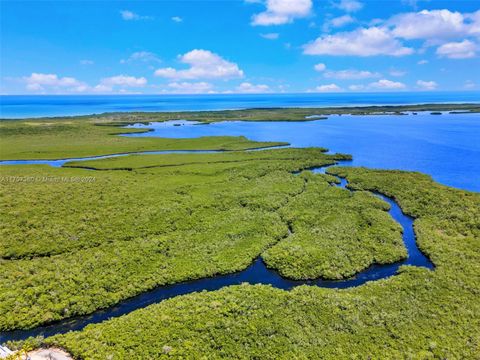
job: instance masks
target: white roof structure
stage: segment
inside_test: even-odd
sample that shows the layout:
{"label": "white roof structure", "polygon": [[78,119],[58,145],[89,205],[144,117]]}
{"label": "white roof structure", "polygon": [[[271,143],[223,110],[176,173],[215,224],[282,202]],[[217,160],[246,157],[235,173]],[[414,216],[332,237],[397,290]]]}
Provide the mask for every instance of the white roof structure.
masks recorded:
{"label": "white roof structure", "polygon": [[13,351],[12,351],[6,347],[0,345],[0,358],[6,358],[8,356],[13,354]]}

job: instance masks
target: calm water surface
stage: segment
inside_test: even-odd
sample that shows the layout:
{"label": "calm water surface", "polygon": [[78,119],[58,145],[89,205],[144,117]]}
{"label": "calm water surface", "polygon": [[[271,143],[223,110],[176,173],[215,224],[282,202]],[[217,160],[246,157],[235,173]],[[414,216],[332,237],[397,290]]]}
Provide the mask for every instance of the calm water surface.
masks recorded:
{"label": "calm water surface", "polygon": [[395,92],[369,93],[275,94],[224,94],[202,95],[20,95],[0,95],[0,118],[12,118],[87,115],[109,112],[131,112],[135,111],[150,112],[240,109],[264,107],[316,107],[402,104],[480,102],[480,93],[476,91],[448,92],[434,91],[436,92]]}
{"label": "calm water surface", "polygon": [[[304,122],[223,122],[206,125],[197,125],[193,122],[181,122],[153,123],[149,125],[136,124],[129,127],[144,128],[153,128],[154,131],[141,134],[131,134],[126,136],[145,137],[193,138],[191,137],[228,135],[237,136],[243,135],[252,140],[265,141],[285,141],[296,147],[327,147],[333,152],[353,154],[352,166],[363,166],[372,168],[395,169],[418,171],[431,175],[438,182],[454,187],[480,192],[480,114],[455,114],[431,115],[425,112],[417,115],[399,116],[330,116],[328,120]],[[172,126],[179,123],[183,126]]]}

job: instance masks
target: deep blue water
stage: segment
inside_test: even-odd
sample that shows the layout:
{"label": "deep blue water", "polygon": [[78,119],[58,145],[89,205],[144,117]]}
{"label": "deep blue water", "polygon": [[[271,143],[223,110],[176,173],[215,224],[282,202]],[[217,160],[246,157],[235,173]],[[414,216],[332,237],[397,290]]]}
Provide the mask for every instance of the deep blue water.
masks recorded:
{"label": "deep blue water", "polygon": [[258,107],[318,107],[399,104],[475,102],[480,102],[480,93],[473,91],[468,92],[421,92],[345,93],[311,94],[244,94],[204,95],[84,95],[80,96],[70,95],[0,95],[0,118],[12,118],[58,116],[87,115],[97,113],[142,111],[146,112],[161,111],[179,111],[239,109]]}
{"label": "deep blue water", "polygon": [[454,187],[480,192],[480,114],[455,114],[431,115],[426,112],[416,115],[398,116],[392,115],[378,116],[330,116],[328,120],[323,120],[304,122],[223,122],[206,125],[194,125],[194,122],[181,122],[183,126],[172,126],[179,122],[155,123],[148,125],[137,124],[132,126],[139,128],[154,128],[152,132],[127,135],[140,137],[147,136],[177,138],[187,138],[203,136],[228,135],[238,136],[243,135],[253,140],[264,141],[285,141],[296,147],[327,147],[332,152],[348,153],[353,156],[352,166],[363,166],[373,168],[419,171],[431,175],[436,181]]}

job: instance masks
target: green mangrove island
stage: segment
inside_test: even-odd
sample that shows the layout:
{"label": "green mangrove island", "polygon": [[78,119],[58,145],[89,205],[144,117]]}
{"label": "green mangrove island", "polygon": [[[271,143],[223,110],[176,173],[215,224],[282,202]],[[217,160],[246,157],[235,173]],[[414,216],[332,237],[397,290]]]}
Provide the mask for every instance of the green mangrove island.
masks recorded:
{"label": "green mangrove island", "polygon": [[[435,269],[403,265],[395,276],[343,289],[304,285],[286,291],[271,285],[243,284],[178,296],[72,332],[6,343],[12,349],[56,346],[64,349],[76,359],[238,358],[243,359],[480,359],[480,194],[440,185],[422,173],[336,166],[328,169],[326,174],[317,174],[309,170],[352,158],[347,154],[331,154],[321,148],[276,148],[287,143],[251,141],[244,137],[206,137],[190,139],[122,137],[117,134],[145,131],[121,126],[133,123],[182,119],[209,122],[236,120],[265,121],[305,121],[332,114],[394,114],[423,111],[480,112],[480,105],[430,105],[305,109],[258,109],[231,111],[174,113],[120,113],[75,117],[11,120],[0,121],[0,160],[80,158],[111,154],[167,150],[225,150],[213,153],[132,154],[124,156],[68,162],[58,168],[47,165],[0,165],[0,337],[7,334],[95,313],[155,288],[242,271],[258,258],[286,279],[305,280],[312,279],[341,280],[351,278],[374,265],[395,263],[407,257],[401,226],[389,215],[390,205],[373,194],[381,193],[395,200],[405,214],[412,217],[418,247],[434,263]],[[339,177],[347,179],[350,190],[332,186]]]}

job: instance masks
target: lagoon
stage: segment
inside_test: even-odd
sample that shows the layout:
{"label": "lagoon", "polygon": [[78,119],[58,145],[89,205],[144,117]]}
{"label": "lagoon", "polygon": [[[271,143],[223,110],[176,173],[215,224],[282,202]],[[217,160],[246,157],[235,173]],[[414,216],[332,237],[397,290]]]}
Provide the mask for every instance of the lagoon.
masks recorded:
{"label": "lagoon", "polygon": [[364,116],[332,115],[326,120],[299,122],[254,122],[236,121],[212,123],[208,125],[195,125],[195,122],[184,121],[144,124],[135,124],[127,127],[154,129],[150,132],[124,135],[134,137],[146,137],[189,138],[204,136],[217,136],[224,135],[239,136],[243,135],[252,140],[263,141],[287,141],[294,147],[325,147],[336,153],[347,153],[353,156],[352,166],[363,166],[371,168],[394,169],[423,172],[432,176],[434,180],[443,184],[471,191],[480,192],[480,114],[452,114],[444,113],[440,116],[427,113],[418,113],[418,115],[372,115]]}

